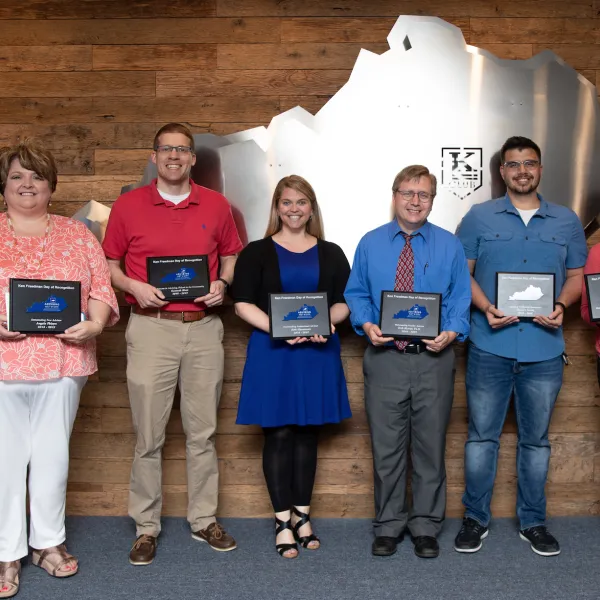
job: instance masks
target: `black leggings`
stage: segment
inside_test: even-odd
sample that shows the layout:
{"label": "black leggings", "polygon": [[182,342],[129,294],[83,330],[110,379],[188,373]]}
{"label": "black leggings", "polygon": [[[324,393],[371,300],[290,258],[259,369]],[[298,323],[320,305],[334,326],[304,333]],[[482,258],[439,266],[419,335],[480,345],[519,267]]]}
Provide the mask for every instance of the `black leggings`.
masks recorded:
{"label": "black leggings", "polygon": [[263,428],[265,438],[263,452],[263,470],[272,504],[275,512],[280,512],[290,510],[292,506],[310,506],[317,464],[318,426],[304,426],[290,425],[286,426]]}

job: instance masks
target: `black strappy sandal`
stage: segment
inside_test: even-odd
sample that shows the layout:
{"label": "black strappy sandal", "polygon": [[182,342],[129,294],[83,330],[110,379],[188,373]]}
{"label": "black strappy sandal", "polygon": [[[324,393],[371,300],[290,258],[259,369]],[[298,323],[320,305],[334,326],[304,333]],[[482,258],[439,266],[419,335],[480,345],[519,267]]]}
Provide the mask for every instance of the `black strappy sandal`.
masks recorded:
{"label": "black strappy sandal", "polygon": [[[309,514],[301,512],[295,507],[293,507],[293,511],[295,515],[299,517],[299,521],[295,524],[293,528],[294,536],[296,540],[303,548],[311,550],[315,550],[319,549],[321,543],[319,538],[313,533],[307,536],[299,536],[299,529],[304,525],[310,522],[310,518]],[[315,548],[309,547],[310,542],[318,542],[319,546]]]}
{"label": "black strappy sandal", "polygon": [[[276,545],[276,549],[279,554],[284,558],[289,559],[298,558],[298,547],[296,543],[281,543]],[[291,525],[291,520],[283,521],[275,517],[275,521],[276,525],[275,533],[276,537],[285,530],[293,530],[295,538],[296,534]],[[290,550],[296,550],[296,556],[285,556],[285,553]]]}

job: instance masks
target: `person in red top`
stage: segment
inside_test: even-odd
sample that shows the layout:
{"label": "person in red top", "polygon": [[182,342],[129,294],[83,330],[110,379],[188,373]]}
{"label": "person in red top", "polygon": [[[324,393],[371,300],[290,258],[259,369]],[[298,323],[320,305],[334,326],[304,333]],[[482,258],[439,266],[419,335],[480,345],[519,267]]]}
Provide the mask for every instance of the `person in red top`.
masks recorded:
{"label": "person in red top", "polygon": [[600,386],[600,323],[591,321],[588,298],[585,283],[585,275],[592,274],[596,274],[600,273],[600,244],[596,244],[590,249],[584,269],[584,280],[582,288],[581,305],[580,311],[582,319],[588,323],[596,326],[595,346],[597,357],[597,375]]}
{"label": "person in red top", "polygon": [[[195,184],[189,176],[196,159],[193,136],[187,127],[175,122],[162,127],[155,135],[152,158],[157,167],[157,179],[148,185],[119,196],[112,209],[103,243],[114,286],[124,291],[131,306],[131,316],[126,330],[128,390],[137,439],[130,480],[129,514],[136,522],[136,539],[129,556],[130,564],[145,565],[153,562],[161,526],[161,453],[177,383],[181,393],[181,415],[186,438],[188,500],[188,519],[193,537],[220,551],[234,550],[236,542],[215,519],[218,496],[218,469],[214,438],[224,368],[223,327],[220,317],[210,310],[223,302],[225,291],[232,281],[236,257],[242,248],[229,203],[221,194]],[[163,292],[147,283],[146,257],[182,256],[207,254],[211,281],[209,293],[190,302],[166,302]]]}

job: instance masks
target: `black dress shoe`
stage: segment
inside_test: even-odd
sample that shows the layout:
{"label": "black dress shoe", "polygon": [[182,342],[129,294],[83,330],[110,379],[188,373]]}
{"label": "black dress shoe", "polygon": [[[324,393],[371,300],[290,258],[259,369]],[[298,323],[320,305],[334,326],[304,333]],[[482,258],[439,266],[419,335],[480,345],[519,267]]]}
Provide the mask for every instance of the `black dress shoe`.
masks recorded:
{"label": "black dress shoe", "polygon": [[391,556],[396,552],[397,548],[397,538],[393,537],[381,536],[377,536],[374,540],[372,546],[372,554],[376,556]]}
{"label": "black dress shoe", "polygon": [[421,558],[436,558],[439,554],[439,546],[436,538],[429,536],[418,536],[413,539],[415,555]]}

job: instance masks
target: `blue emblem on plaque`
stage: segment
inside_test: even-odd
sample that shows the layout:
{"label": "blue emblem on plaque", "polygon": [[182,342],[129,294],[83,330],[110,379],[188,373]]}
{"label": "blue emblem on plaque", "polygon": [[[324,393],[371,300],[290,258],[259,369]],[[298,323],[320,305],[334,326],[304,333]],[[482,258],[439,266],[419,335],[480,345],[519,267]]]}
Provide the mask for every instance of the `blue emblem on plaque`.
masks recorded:
{"label": "blue emblem on plaque", "polygon": [[31,313],[35,312],[40,313],[51,313],[61,312],[67,308],[67,303],[63,298],[52,295],[50,295],[47,300],[40,302],[33,303],[31,306],[26,309],[26,313]]}
{"label": "blue emblem on plaque", "polygon": [[425,306],[414,304],[410,309],[406,310],[401,310],[392,317],[395,319],[406,319],[421,320],[427,317],[429,314]]}
{"label": "blue emblem on plaque", "polygon": [[196,277],[196,274],[193,268],[181,267],[178,271],[174,273],[170,273],[166,275],[161,279],[161,283],[170,283],[184,281],[189,281]]}
{"label": "blue emblem on plaque", "polygon": [[312,319],[317,316],[318,312],[315,306],[311,306],[304,304],[301,308],[296,311],[292,311],[283,317],[283,321],[300,320],[308,320]]}

